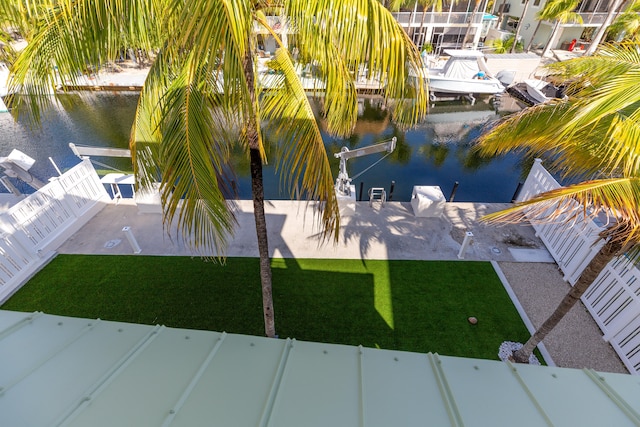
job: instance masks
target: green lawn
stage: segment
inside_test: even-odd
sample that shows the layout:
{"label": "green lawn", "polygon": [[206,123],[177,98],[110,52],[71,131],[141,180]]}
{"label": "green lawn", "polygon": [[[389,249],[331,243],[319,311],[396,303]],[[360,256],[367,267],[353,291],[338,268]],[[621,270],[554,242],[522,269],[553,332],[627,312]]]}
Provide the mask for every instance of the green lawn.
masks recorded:
{"label": "green lawn", "polygon": [[[524,342],[530,336],[489,262],[320,260],[316,259],[274,259],[272,263],[276,328],[280,337],[372,347],[490,359],[497,359],[498,346],[505,340]],[[0,308],[21,311],[41,311],[54,314],[149,324],[162,324],[173,327],[214,330],[263,336],[261,298],[257,258],[228,258],[225,266],[191,257],[114,256],[59,255]],[[476,316],[480,321],[474,327],[466,321],[469,316]]]}

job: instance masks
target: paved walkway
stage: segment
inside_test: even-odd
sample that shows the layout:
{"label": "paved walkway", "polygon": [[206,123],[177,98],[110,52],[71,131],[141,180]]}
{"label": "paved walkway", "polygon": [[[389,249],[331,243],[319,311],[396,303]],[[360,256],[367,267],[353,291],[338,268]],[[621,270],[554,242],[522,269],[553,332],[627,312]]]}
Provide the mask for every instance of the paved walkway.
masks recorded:
{"label": "paved walkway", "polygon": [[[463,203],[446,203],[443,215],[438,218],[417,218],[409,202],[389,202],[383,207],[377,202],[372,208],[365,202],[358,202],[354,214],[344,218],[337,244],[318,242],[318,230],[314,225],[314,205],[302,202],[284,201],[266,201],[266,209],[271,255],[277,257],[379,259],[452,260],[458,259],[492,261],[506,280],[532,323],[538,325],[568,289],[551,257],[529,225],[488,226],[478,221],[483,215],[503,208],[508,204]],[[105,208],[59,248],[59,253],[76,254],[132,254],[138,245],[142,255],[202,255],[187,247],[175,234],[175,229],[163,230],[160,213],[141,213],[129,198],[117,204],[109,204]],[[582,306],[576,306],[545,343],[551,357],[557,366],[580,368],[588,367],[600,371],[627,372],[615,353],[603,339],[598,327]],[[237,201],[238,226],[226,252],[227,256],[258,257],[251,201]],[[472,242],[464,252],[460,250],[467,232],[473,233]],[[136,239],[133,247],[128,240],[124,227]]]}

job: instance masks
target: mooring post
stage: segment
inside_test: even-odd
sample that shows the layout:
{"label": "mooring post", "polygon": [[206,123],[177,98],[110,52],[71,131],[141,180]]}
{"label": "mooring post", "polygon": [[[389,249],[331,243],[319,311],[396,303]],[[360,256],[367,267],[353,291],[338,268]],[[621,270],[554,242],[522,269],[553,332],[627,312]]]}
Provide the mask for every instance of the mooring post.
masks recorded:
{"label": "mooring post", "polygon": [[395,184],[395,181],[392,180],[391,182],[389,194],[387,200],[390,201],[392,200]]}
{"label": "mooring post", "polygon": [[130,226],[124,226],[122,230],[127,238],[135,254],[139,254],[142,251],[133,234]]}
{"label": "mooring post", "polygon": [[515,203],[524,184],[524,183],[520,181],[518,184],[516,189],[511,200],[512,203]]}
{"label": "mooring post", "polygon": [[467,247],[471,244],[473,236],[473,233],[469,231],[465,232],[465,236],[460,249],[458,255],[457,254],[458,259],[464,259],[464,257]]}
{"label": "mooring post", "polygon": [[451,194],[449,200],[449,202],[453,202],[457,189],[459,185],[459,182],[457,181],[455,181]]}
{"label": "mooring post", "polygon": [[363,191],[364,186],[364,182],[361,181],[360,184],[360,188],[358,201],[362,201]]}

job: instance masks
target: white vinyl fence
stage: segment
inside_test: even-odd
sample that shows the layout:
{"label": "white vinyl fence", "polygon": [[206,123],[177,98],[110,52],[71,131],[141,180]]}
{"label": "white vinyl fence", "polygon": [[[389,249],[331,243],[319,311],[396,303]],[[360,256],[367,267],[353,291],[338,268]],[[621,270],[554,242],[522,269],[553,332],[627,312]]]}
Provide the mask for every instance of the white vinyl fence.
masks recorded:
{"label": "white vinyl fence", "polygon": [[[603,271],[582,297],[583,302],[603,332],[605,338],[613,347],[631,373],[640,374],[640,270],[623,255],[613,260]],[[604,243],[598,236],[601,227],[592,220],[581,222],[564,223],[560,221],[542,224],[532,224],[537,233],[563,272],[565,278],[571,285],[575,284],[581,273]],[[539,193],[561,187],[537,158],[516,201],[528,200]]]}
{"label": "white vinyl fence", "polygon": [[89,160],[85,160],[61,176],[54,179],[34,194],[30,195],[0,215],[0,303],[5,301],[53,256],[53,252],[69,237],[78,230],[103,207],[110,198]]}

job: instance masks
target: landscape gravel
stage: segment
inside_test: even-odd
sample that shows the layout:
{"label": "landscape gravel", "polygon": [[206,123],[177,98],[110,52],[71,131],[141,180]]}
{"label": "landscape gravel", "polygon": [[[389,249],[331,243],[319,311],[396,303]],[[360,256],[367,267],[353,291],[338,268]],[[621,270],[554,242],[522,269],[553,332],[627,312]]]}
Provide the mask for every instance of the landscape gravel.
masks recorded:
{"label": "landscape gravel", "polygon": [[[587,368],[605,372],[629,373],[609,343],[603,340],[602,333],[582,302],[578,302],[543,341],[556,366],[582,369]],[[539,327],[542,323],[555,309],[571,286],[563,280],[562,275],[555,263],[499,262],[499,266],[529,318],[535,327]]]}

